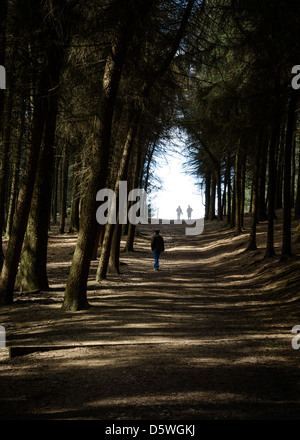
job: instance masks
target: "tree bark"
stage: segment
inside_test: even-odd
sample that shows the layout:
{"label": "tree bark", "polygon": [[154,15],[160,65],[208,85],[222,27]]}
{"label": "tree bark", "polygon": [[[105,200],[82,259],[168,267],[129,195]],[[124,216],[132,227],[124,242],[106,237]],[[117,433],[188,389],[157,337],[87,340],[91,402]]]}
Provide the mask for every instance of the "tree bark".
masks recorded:
{"label": "tree bark", "polygon": [[235,234],[238,235],[242,233],[241,216],[241,171],[240,144],[238,144],[235,159]]}
{"label": "tree bark", "polygon": [[79,178],[78,174],[80,166],[79,165],[79,156],[77,153],[74,160],[73,169],[73,180],[72,197],[71,210],[69,228],[68,232],[71,233],[77,233],[79,230],[80,225],[79,220],[79,207],[80,203],[79,186]]}
{"label": "tree bark", "polygon": [[258,190],[259,182],[260,158],[257,146],[256,147],[256,156],[254,159],[253,175],[252,192],[252,205],[251,224],[249,240],[246,251],[253,250],[257,250],[256,239],[256,231],[258,215]]}
{"label": "tree bark", "polygon": [[60,165],[60,157],[55,157],[54,162],[53,181],[53,185],[51,199],[51,212],[52,222],[56,225],[57,225],[57,221],[58,201],[57,193],[58,189],[58,181]]}
{"label": "tree bark", "polygon": [[46,122],[43,147],[40,156],[28,222],[20,266],[16,282],[16,288],[21,291],[49,290],[49,286],[47,274],[47,260],[48,238],[49,225],[51,208],[51,199],[48,195],[52,193],[52,184],[54,163],[55,147],[54,148],[56,126],[57,108],[57,94],[48,98],[50,104]]}
{"label": "tree bark", "polygon": [[298,154],[298,176],[296,194],[295,207],[294,218],[299,221],[300,217],[300,151]]}
{"label": "tree bark", "polygon": [[288,117],[286,135],[285,149],[284,164],[284,201],[283,224],[283,233],[281,255],[281,260],[285,260],[292,255],[291,238],[291,169],[291,157],[293,140],[295,121],[295,114],[297,102],[298,95],[296,90],[292,89],[290,94],[290,98],[288,110]]}
{"label": "tree bark", "polygon": [[[3,122],[4,112],[4,107],[5,95],[2,91],[0,94],[0,150],[1,154],[0,175],[0,270],[1,270],[3,263],[4,256],[3,252],[2,239],[2,234],[4,226],[4,192],[3,188],[4,184],[4,174],[6,166],[4,162],[7,158],[7,152],[5,155],[4,146],[4,126]],[[6,24],[8,5],[8,0],[2,0],[0,6],[0,65],[5,67],[6,53]]]}
{"label": "tree bark", "polygon": [[295,206],[295,172],[296,174],[295,165],[295,157],[296,143],[294,138],[292,146],[292,170],[291,175],[292,173],[291,182],[291,207],[294,208]]}
{"label": "tree bark", "polygon": [[228,203],[227,210],[227,224],[230,224],[231,222],[231,157],[230,153],[228,153],[227,158],[226,168],[227,180],[227,189],[228,187],[227,194],[227,205]]}
{"label": "tree bark", "polygon": [[221,181],[221,173],[220,168],[216,171],[217,175],[217,182],[218,200],[218,213],[217,217],[218,221],[222,221],[223,220],[222,203],[222,198]]}
{"label": "tree bark", "polygon": [[276,184],[275,177],[275,160],[276,146],[278,142],[279,138],[280,119],[278,116],[274,121],[272,129],[270,142],[269,149],[268,174],[268,213],[267,211],[268,220],[267,241],[266,246],[265,257],[270,258],[275,256],[274,241],[274,228],[275,206],[275,188]]}
{"label": "tree bark", "polygon": [[110,250],[108,266],[107,273],[112,274],[119,274],[120,272],[119,267],[120,245],[121,235],[122,229],[122,225],[121,225],[117,223],[115,226]]}
{"label": "tree bark", "polygon": [[[136,135],[140,118],[140,110],[133,110],[134,113],[130,119],[128,131],[124,147],[116,181],[115,190],[114,190],[116,197],[116,205],[117,211],[119,204],[119,182],[125,180],[127,174],[129,161]],[[108,222],[106,226],[99,264],[97,271],[96,279],[98,282],[106,278],[109,260],[111,245],[115,227],[116,225]]]}
{"label": "tree bark", "polygon": [[76,311],[88,307],[87,292],[87,282],[90,265],[95,243],[94,242],[98,228],[98,224],[96,220],[96,214],[97,206],[96,195],[98,190],[105,187],[108,174],[108,162],[110,150],[110,145],[112,122],[115,104],[123,65],[131,36],[124,23],[118,33],[107,58],[102,83],[102,99],[99,112],[100,117],[98,131],[95,136],[92,157],[92,161],[86,193],[83,199],[82,215],[79,233],[65,292],[63,307],[65,309]]}
{"label": "tree bark", "polygon": [[260,155],[259,173],[258,192],[258,198],[257,202],[258,206],[258,211],[257,215],[259,221],[264,221],[267,219],[265,190],[266,184],[266,172],[267,154],[266,141],[265,136],[261,136],[260,146],[261,144],[260,152],[259,157]]}
{"label": "tree bark", "polygon": [[232,229],[235,227],[236,215],[235,217],[236,203],[236,195],[235,197],[236,191],[236,179],[235,174],[234,172],[233,183],[232,200],[231,215],[231,219],[230,226]]}
{"label": "tree bark", "polygon": [[66,209],[67,199],[68,174],[69,159],[68,154],[68,147],[67,142],[66,140],[63,150],[62,164],[61,177],[61,184],[60,211],[60,227],[59,231],[62,235],[65,231]]}
{"label": "tree bark", "polygon": [[286,118],[283,118],[281,125],[281,130],[279,146],[279,150],[277,160],[276,184],[275,205],[275,209],[281,209],[283,206],[282,196],[283,190],[283,175],[284,153],[285,135],[286,125]]}
{"label": "tree bark", "polygon": [[212,171],[211,188],[210,196],[209,215],[209,220],[215,220],[216,216],[215,213],[215,205],[216,199],[215,201],[216,191],[216,174],[215,170]]}
{"label": "tree bark", "polygon": [[[135,156],[135,161],[133,177],[132,189],[138,188],[139,182],[140,171],[141,167],[142,153],[140,150],[139,146],[139,142],[136,147]],[[132,252],[134,251],[134,241],[136,226],[135,224],[130,223],[128,228],[127,241],[126,239],[125,251]],[[141,140],[142,136],[141,137],[139,136]]]}
{"label": "tree bark", "polygon": [[21,115],[20,128],[18,131],[18,139],[15,153],[14,155],[12,176],[11,193],[8,213],[6,225],[6,237],[9,238],[11,234],[12,224],[16,206],[20,176],[21,153],[24,136],[25,128],[25,99]]}
{"label": "tree bark", "polygon": [[6,254],[0,277],[0,304],[9,304],[13,302],[13,296],[15,281],[25,233],[28,219],[35,178],[38,164],[38,160],[47,110],[47,94],[48,90],[45,72],[42,75],[39,91],[36,97],[33,120],[32,137],[32,141],[27,150],[26,161],[24,168],[22,185],[19,194],[17,208],[12,227],[12,233],[9,240]]}
{"label": "tree bark", "polygon": [[205,175],[205,220],[208,220],[209,218],[210,203],[211,185],[211,172],[207,172]]}
{"label": "tree bark", "polygon": [[242,149],[241,154],[241,160],[240,185],[240,192],[241,190],[240,199],[240,218],[241,230],[243,230],[244,226],[244,213],[245,199],[245,195],[246,165],[246,154],[245,149]]}

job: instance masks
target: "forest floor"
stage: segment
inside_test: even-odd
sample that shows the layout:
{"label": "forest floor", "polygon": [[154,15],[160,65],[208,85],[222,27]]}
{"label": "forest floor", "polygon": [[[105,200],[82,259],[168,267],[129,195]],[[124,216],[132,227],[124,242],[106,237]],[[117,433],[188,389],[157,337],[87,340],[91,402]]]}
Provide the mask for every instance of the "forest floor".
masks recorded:
{"label": "forest floor", "polygon": [[[88,290],[89,309],[75,313],[62,310],[64,290],[77,235],[60,235],[53,228],[49,237],[48,271],[51,291],[28,294],[15,294],[15,304],[0,309],[0,324],[6,328],[7,347],[12,347],[10,357],[7,349],[0,349],[0,420],[259,420],[300,419],[300,351],[292,347],[292,328],[300,323],[299,303],[300,297],[300,260],[296,257],[287,262],[280,262],[281,233],[282,223],[280,217],[276,220],[275,231],[277,257],[265,260],[264,255],[267,224],[262,221],[257,227],[257,251],[245,252],[249,234],[249,217],[245,223],[246,231],[238,237],[224,222],[206,222],[203,235],[185,236],[185,225],[159,225],[167,247],[161,258],[159,272],[153,271],[153,259],[149,243],[154,225],[139,225],[133,253],[121,253],[121,275],[111,275],[99,285],[94,281],[98,261],[92,261]],[[300,255],[300,244],[293,244],[295,255]],[[293,243],[297,236],[296,223],[293,230]]]}

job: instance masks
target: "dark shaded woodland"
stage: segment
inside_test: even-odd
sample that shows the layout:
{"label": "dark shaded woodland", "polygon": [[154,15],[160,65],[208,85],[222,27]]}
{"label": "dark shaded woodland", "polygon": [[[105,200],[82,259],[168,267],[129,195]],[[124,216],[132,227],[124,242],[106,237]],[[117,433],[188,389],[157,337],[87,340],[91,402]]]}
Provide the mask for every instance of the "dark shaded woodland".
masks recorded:
{"label": "dark shaded woodland", "polygon": [[[259,221],[267,220],[265,259],[274,257],[274,223],[277,209],[283,209],[282,254],[275,256],[285,262],[292,258],[291,221],[300,219],[300,182],[299,93],[292,68],[300,64],[300,3],[296,0],[190,0],[186,1],[126,0],[85,1],[81,0],[2,0],[0,6],[0,64],[6,68],[6,89],[0,91],[0,267],[0,305],[13,304],[15,291],[46,291],[50,288],[47,273],[48,231],[56,225],[61,234],[79,234],[64,292],[64,309],[75,311],[88,307],[87,281],[91,263],[100,251],[97,281],[104,280],[109,273],[119,274],[120,236],[127,236],[126,251],[134,251],[135,225],[98,225],[95,213],[99,205],[95,195],[102,188],[113,188],[118,197],[118,181],[127,181],[129,189],[142,188],[149,192],[154,184],[155,163],[168,149],[168,140],[173,130],[178,129],[186,135],[189,160],[186,169],[198,177],[205,192],[205,216],[208,221],[227,220],[234,236],[244,233],[244,213],[251,213],[251,227],[246,251],[256,249],[256,228]],[[7,246],[3,246],[3,237],[8,238]]]}

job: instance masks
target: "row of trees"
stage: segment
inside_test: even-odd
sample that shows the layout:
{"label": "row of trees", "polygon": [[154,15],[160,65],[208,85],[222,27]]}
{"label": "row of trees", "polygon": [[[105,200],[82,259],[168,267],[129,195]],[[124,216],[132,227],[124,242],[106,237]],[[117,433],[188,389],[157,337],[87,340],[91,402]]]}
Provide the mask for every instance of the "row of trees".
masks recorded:
{"label": "row of trees", "polygon": [[[15,288],[28,291],[48,289],[47,256],[49,225],[55,223],[59,204],[61,233],[66,230],[65,220],[67,188],[72,188],[70,223],[68,231],[79,233],[64,296],[64,309],[78,310],[88,306],[87,283],[90,266],[101,241],[101,252],[97,275],[98,282],[110,271],[118,272],[121,233],[127,233],[126,250],[133,250],[134,224],[100,226],[96,220],[98,190],[106,187],[114,189],[118,200],[119,181],[127,180],[129,190],[141,186],[147,190],[151,184],[151,165],[162,141],[176,125],[182,127],[189,137],[189,150],[193,171],[202,177],[206,193],[207,218],[214,219],[216,193],[218,202],[217,216],[221,219],[224,213],[238,234],[242,229],[245,195],[250,185],[253,221],[249,248],[255,247],[255,229],[258,219],[267,214],[269,221],[267,255],[273,255],[273,225],[275,208],[284,203],[284,236],[283,255],[290,255],[290,230],[292,199],[298,207],[299,190],[293,197],[294,182],[298,182],[298,166],[291,167],[298,156],[299,146],[295,137],[297,94],[290,86],[292,66],[299,63],[298,22],[299,6],[295,0],[252,1],[250,5],[246,0],[102,0],[31,0],[25,3],[20,0],[2,0],[0,7],[0,64],[5,65],[7,73],[7,90],[1,91],[0,104],[0,162],[0,304],[11,304]],[[2,232],[9,238],[4,255],[2,247]]]}
{"label": "row of trees", "polygon": [[243,231],[243,215],[248,210],[253,214],[248,249],[256,249],[256,224],[262,220],[268,220],[268,229],[265,252],[267,257],[274,256],[274,223],[276,209],[283,208],[284,214],[281,258],[285,259],[292,255],[291,236],[291,211],[295,207],[295,217],[299,219],[300,197],[299,160],[300,156],[299,133],[299,120],[297,114],[298,90],[292,87],[292,68],[300,61],[300,46],[297,36],[300,30],[299,13],[299,1],[251,1],[237,0],[232,2],[215,0],[206,10],[208,20],[201,36],[202,51],[193,60],[194,80],[182,103],[182,125],[189,136],[190,167],[195,174],[202,176],[206,199],[206,219],[220,219],[227,213],[227,220],[237,235]]}
{"label": "row of trees", "polygon": [[[65,230],[66,191],[68,170],[72,170],[72,186],[73,190],[70,231],[78,231],[78,238],[64,296],[64,308],[74,310],[85,308],[88,304],[86,291],[90,264],[101,238],[101,254],[96,280],[105,279],[108,269],[118,271],[121,230],[122,225],[107,224],[105,228],[96,222],[97,201],[96,196],[99,189],[107,187],[114,189],[118,198],[118,181],[127,180],[129,189],[149,185],[149,167],[159,139],[167,133],[174,115],[178,78],[185,62],[179,50],[185,45],[193,25],[193,18],[200,14],[206,2],[189,1],[121,0],[94,1],[66,0],[31,0],[25,4],[20,0],[1,2],[3,21],[2,43],[8,80],[7,88],[1,104],[2,112],[0,194],[1,199],[0,228],[10,237],[1,262],[0,289],[0,302],[5,305],[12,302],[15,288],[26,290],[48,289],[47,268],[47,248],[50,219],[55,220],[58,200],[61,206],[61,233]],[[127,233],[127,249],[132,249],[135,227],[129,223]],[[61,189],[59,201],[57,197],[58,181]]]}

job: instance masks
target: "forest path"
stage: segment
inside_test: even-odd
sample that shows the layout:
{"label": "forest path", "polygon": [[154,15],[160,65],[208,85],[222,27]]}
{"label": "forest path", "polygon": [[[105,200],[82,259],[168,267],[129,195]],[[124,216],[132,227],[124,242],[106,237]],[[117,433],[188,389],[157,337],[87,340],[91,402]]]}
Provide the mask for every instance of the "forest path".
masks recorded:
{"label": "forest path", "polygon": [[[299,324],[299,261],[295,260],[283,265],[276,260],[262,261],[263,249],[261,245],[257,252],[243,253],[247,239],[247,234],[236,237],[224,222],[207,223],[203,234],[198,236],[185,236],[185,225],[159,225],[166,244],[166,250],[161,258],[161,272],[153,271],[153,259],[149,244],[153,225],[139,226],[135,244],[135,253],[121,253],[121,275],[110,276],[99,285],[93,281],[98,261],[92,262],[88,296],[91,306],[90,310],[74,313],[61,311],[63,292],[76,236],[51,234],[49,254],[49,279],[54,291],[28,295],[17,295],[15,304],[0,311],[0,324],[5,326],[9,346],[36,346],[29,354],[0,360],[1,383],[0,417],[18,419],[182,420],[225,419],[298,419],[300,382],[299,363],[299,351],[292,349],[292,326]],[[267,225],[261,224],[258,233],[258,244],[262,245],[263,230]],[[277,223],[276,236],[278,247],[280,242],[280,222]]]}

